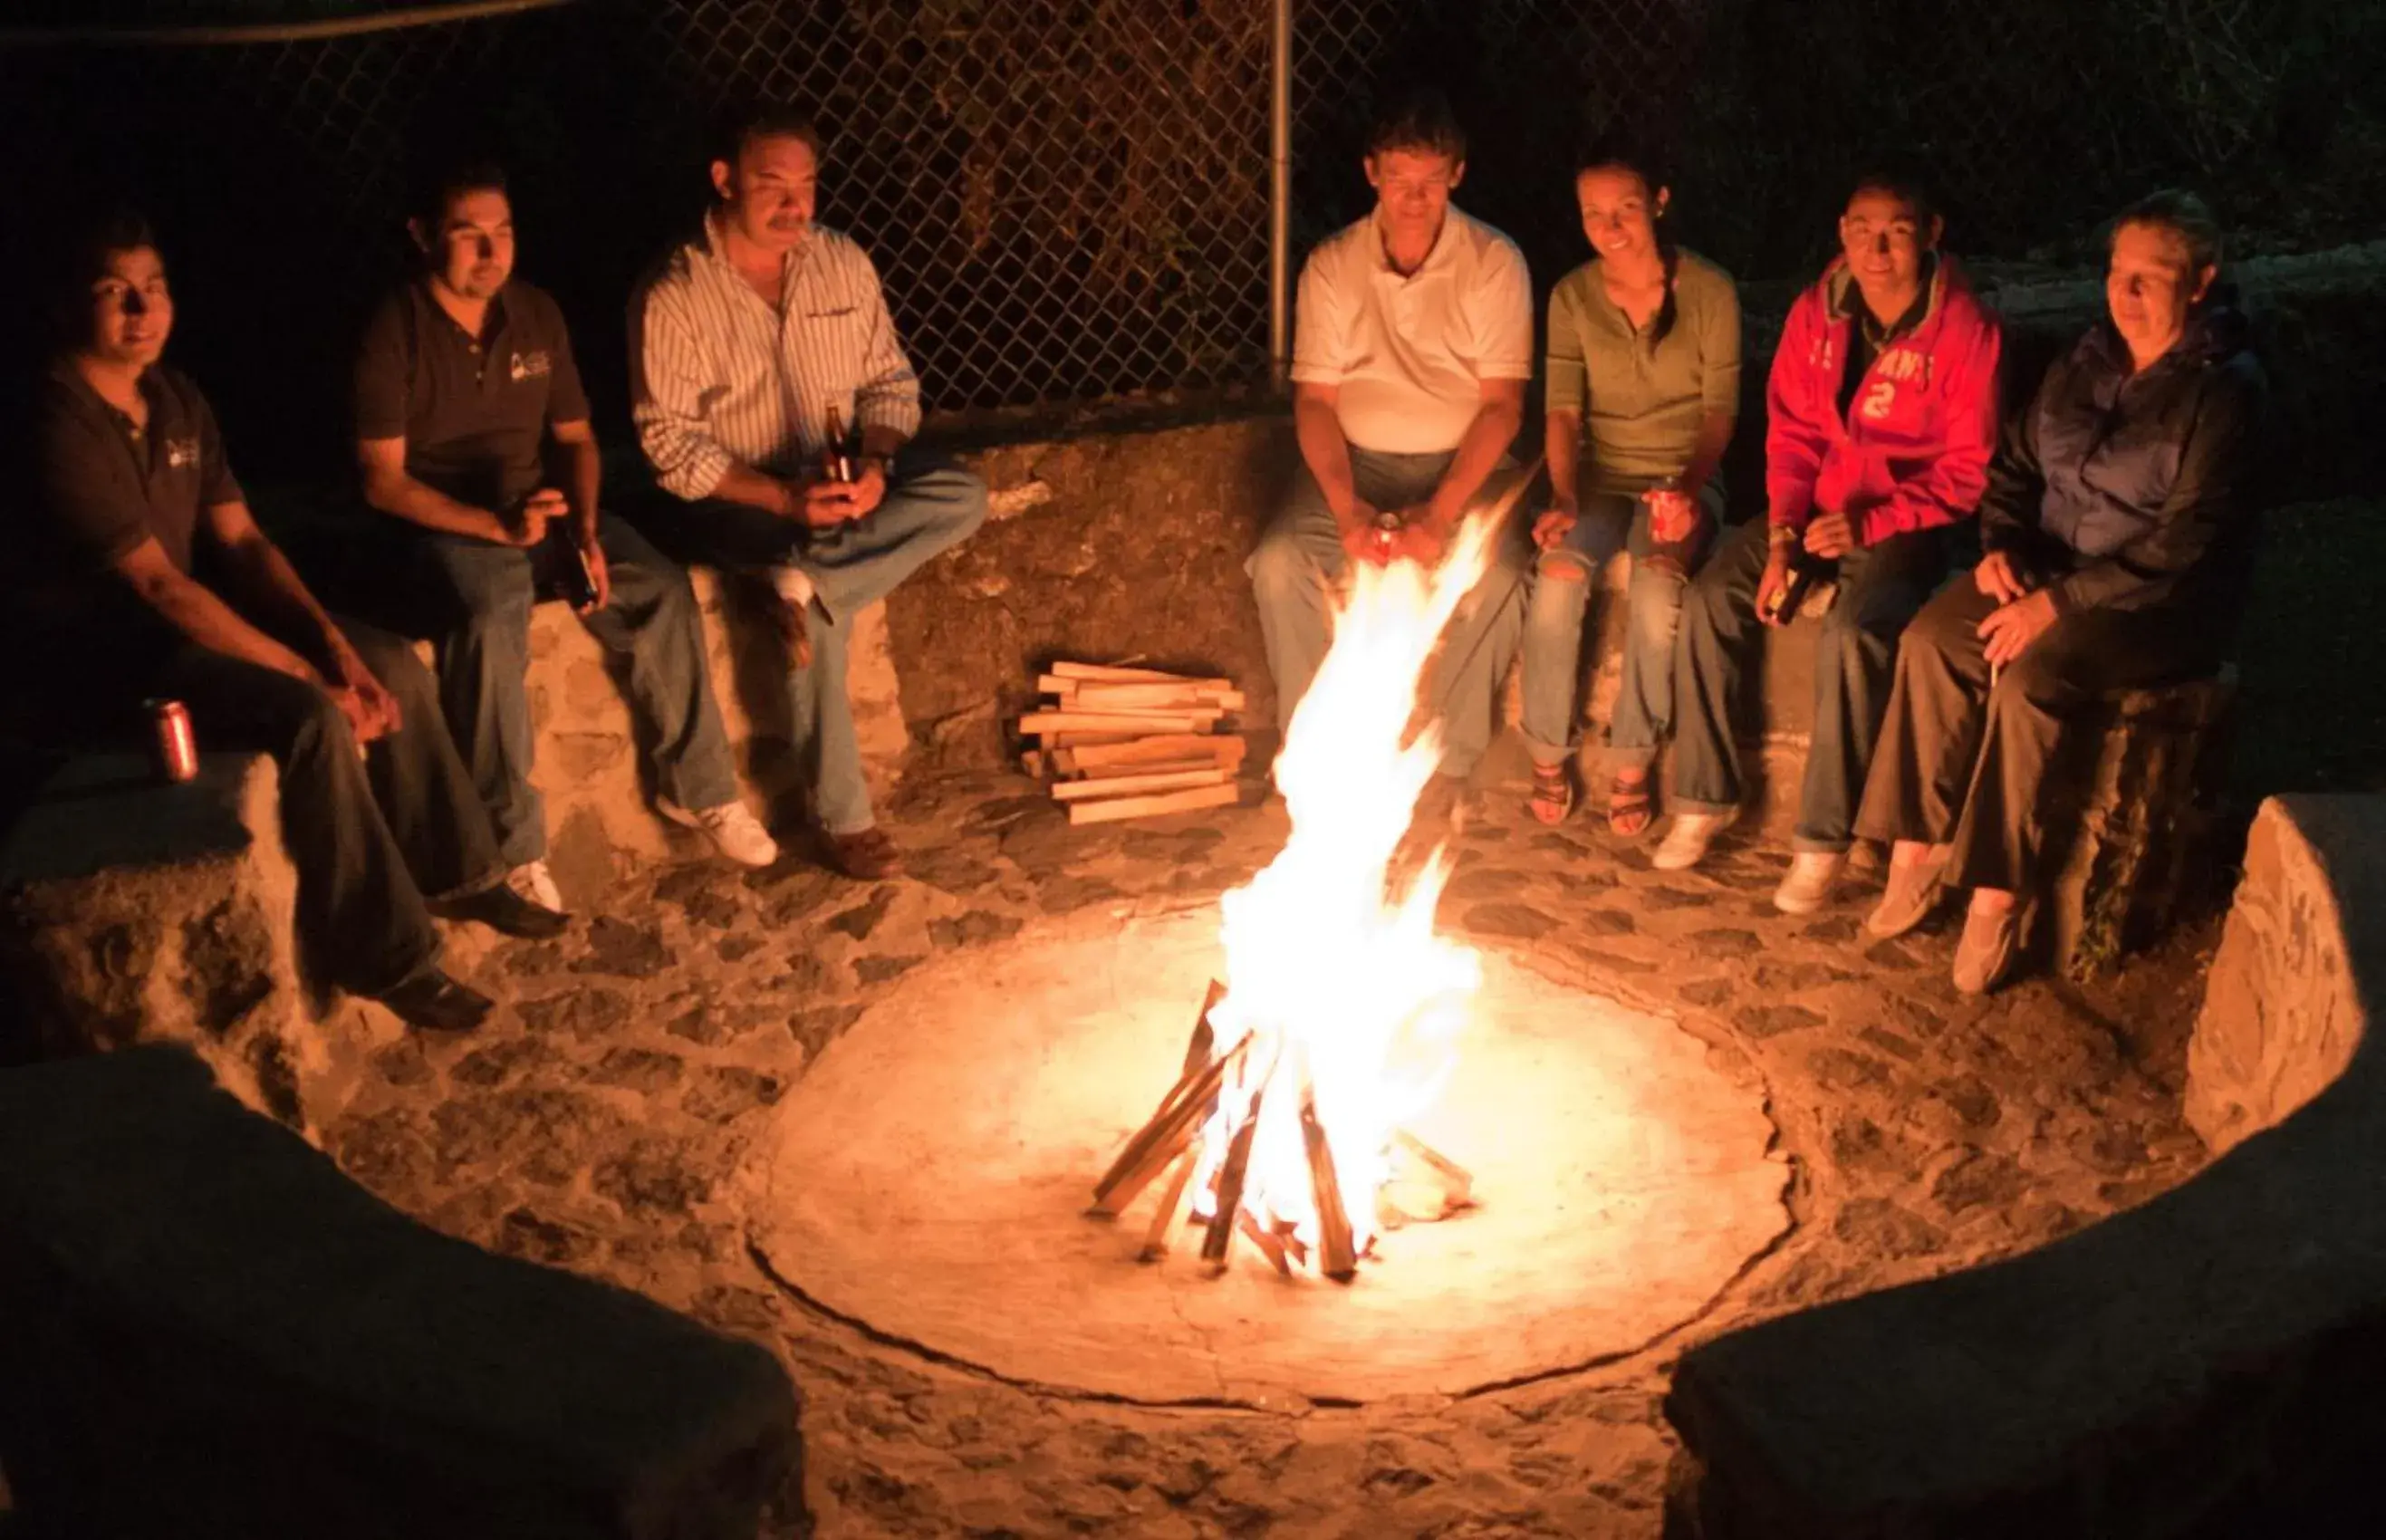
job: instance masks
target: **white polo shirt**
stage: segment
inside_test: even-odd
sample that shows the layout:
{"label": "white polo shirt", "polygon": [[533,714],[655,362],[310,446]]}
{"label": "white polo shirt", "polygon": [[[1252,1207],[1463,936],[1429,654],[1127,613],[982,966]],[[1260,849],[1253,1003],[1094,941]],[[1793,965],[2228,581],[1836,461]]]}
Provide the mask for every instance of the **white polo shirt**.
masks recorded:
{"label": "white polo shirt", "polygon": [[1337,387],[1337,417],[1346,439],[1356,447],[1393,453],[1441,453],[1455,448],[1481,406],[1481,381],[1530,379],[1533,368],[1533,315],[1528,269],[1518,248],[1500,232],[1451,207],[1434,246],[1418,270],[1404,278],[1388,264],[1372,214],[1325,240],[1307,257],[1298,289],[1293,382]]}

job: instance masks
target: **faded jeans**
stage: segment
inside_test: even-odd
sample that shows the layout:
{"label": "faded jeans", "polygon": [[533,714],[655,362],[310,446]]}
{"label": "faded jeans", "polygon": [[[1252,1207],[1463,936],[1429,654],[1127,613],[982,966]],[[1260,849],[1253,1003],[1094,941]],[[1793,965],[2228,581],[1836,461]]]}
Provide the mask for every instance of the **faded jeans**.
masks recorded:
{"label": "faded jeans", "polygon": [[[1815,657],[1814,718],[1792,846],[1800,852],[1844,853],[1852,841],[1855,815],[1890,695],[1899,636],[1935,590],[1946,569],[1945,529],[1900,533],[1848,554],[1840,563],[1838,595],[1829,612],[1817,623],[1820,632]],[[1729,532],[1685,595],[1675,664],[1680,707],[1671,779],[1676,809],[1721,815],[1737,811],[1744,788],[1733,725],[1743,672],[1757,662],[1768,628],[1756,618],[1752,602],[1770,552],[1765,520],[1758,518]]]}
{"label": "faded jeans", "polygon": [[[1688,573],[1647,560],[1651,545],[1648,507],[1636,495],[1614,493],[1585,495],[1575,525],[1559,546],[1538,554],[1523,629],[1523,727],[1530,754],[1538,766],[1557,765],[1571,757],[1578,744],[1583,665],[1581,645],[1589,602],[1601,571],[1620,549],[1631,556],[1620,686],[1608,729],[1607,759],[1614,769],[1647,769],[1673,728],[1675,644]],[[1721,518],[1721,493],[1712,485],[1701,497],[1701,516],[1710,532]]]}
{"label": "faded jeans", "polygon": [[[1276,695],[1279,729],[1286,729],[1325,657],[1328,645],[1329,589],[1341,578],[1348,559],[1333,516],[1312,474],[1301,464],[1282,507],[1246,567],[1251,579]],[[1491,566],[1450,621],[1425,686],[1427,702],[1442,731],[1442,773],[1468,775],[1489,745],[1496,724],[1497,691],[1514,655],[1522,624],[1526,540],[1513,528],[1498,532]],[[1350,454],[1357,495],[1375,507],[1390,509],[1423,502],[1434,491],[1453,457],[1450,453],[1393,454],[1351,447]]]}
{"label": "faded jeans", "polygon": [[854,616],[977,529],[986,511],[986,491],[978,478],[957,467],[908,451],[898,457],[883,501],[870,514],[830,530],[811,530],[753,507],[712,499],[687,504],[659,498],[649,528],[682,560],[753,573],[792,564],[808,575],[816,592],[806,614],[812,662],[787,676],[793,749],[810,784],[813,818],[832,836],[860,833],[875,823],[846,679]]}
{"label": "faded jeans", "polygon": [[[442,709],[491,817],[504,861],[511,868],[544,857],[546,842],[543,796],[530,782],[535,735],[526,684],[531,612],[535,602],[558,593],[548,564],[561,552],[552,544],[529,551],[458,535],[424,532],[419,545],[445,593],[426,596],[446,615],[445,624],[425,614],[413,628],[437,644]],[[611,584],[610,603],[583,618],[583,624],[610,656],[626,660],[626,688],[636,730],[659,795],[688,809],[710,808],[736,799],[733,760],[708,674],[698,613],[684,571],[666,559],[634,528],[608,516],[598,524]]]}

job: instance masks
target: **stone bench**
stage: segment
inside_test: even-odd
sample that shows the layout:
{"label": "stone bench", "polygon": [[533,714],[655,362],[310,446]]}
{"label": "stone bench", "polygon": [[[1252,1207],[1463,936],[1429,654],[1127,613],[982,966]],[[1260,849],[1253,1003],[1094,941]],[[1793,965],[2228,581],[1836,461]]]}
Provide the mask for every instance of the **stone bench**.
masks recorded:
{"label": "stone bench", "polygon": [[[527,683],[536,737],[533,782],[545,795],[552,863],[567,903],[591,908],[629,867],[698,847],[653,812],[629,713],[606,654],[563,603],[548,601],[533,610]],[[787,738],[784,656],[767,622],[742,601],[737,584],[707,569],[689,573],[702,620],[709,671],[748,803],[784,833],[800,822],[804,795],[803,780],[782,748]],[[896,783],[909,743],[884,603],[855,617],[848,676],[866,769],[875,793],[883,795]],[[429,665],[433,650],[424,643],[417,650]]]}
{"label": "stone bench", "polygon": [[2294,795],[2264,804],[2190,1051],[2189,1117],[2223,1155],[2182,1187],[2038,1251],[1994,1265],[1782,1318],[1695,1346],[1682,1358],[1664,1409],[1683,1442],[1668,1534],[1708,1540],[1863,1536],[2073,1536],[2386,1534],[2386,1494],[2371,1465],[2386,1436],[2386,1402],[2375,1391],[2386,1357],[2386,1047],[2368,1032],[2386,995],[2386,797]]}
{"label": "stone bench", "polygon": [[338,1035],[317,1031],[297,968],[292,925],[297,880],[281,843],[275,767],[264,757],[205,754],[196,780],[179,785],[161,784],[144,757],[105,753],[72,759],[50,778],[0,846],[0,983],[16,998],[15,1041],[0,1042],[0,1061],[63,1057],[157,1041],[183,1044],[207,1060],[224,1085],[250,1106],[304,1128],[307,1110],[341,1100],[331,1085],[344,1072]]}
{"label": "stone bench", "polygon": [[[2162,934],[2214,870],[2222,780],[2237,675],[2226,666],[2216,675],[2113,696],[2084,716],[2067,758],[2049,781],[2047,870],[2053,875],[2037,943],[2054,970],[2078,978],[2099,971]],[[1786,836],[1796,822],[1799,793],[1812,727],[1816,624],[1802,622],[1767,635],[1739,735],[1752,782],[1748,796],[1751,824],[1771,836]],[[1599,743],[1619,690],[1627,558],[1618,558],[1604,570],[1586,632],[1586,743]],[[1597,817],[1604,789],[1595,754],[1588,756],[1587,810]],[[1513,679],[1507,695],[1509,722],[1519,720],[1520,702]]]}
{"label": "stone bench", "polygon": [[775,1358],[611,1285],[487,1253],[423,1227],[369,1195],[292,1133],[239,1107],[187,1054],[157,1047],[0,1072],[0,1451],[22,1525],[41,1535],[487,1540],[752,1540],[764,1504],[781,1497],[797,1460],[797,1396]]}

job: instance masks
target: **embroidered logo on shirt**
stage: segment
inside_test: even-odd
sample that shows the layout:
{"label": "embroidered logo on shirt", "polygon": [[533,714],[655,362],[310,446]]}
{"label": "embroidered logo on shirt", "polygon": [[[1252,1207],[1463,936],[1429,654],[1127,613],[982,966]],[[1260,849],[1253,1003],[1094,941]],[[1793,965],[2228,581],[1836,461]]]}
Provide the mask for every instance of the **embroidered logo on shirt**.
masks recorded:
{"label": "embroidered logo on shirt", "polygon": [[509,357],[509,376],[512,381],[518,382],[530,379],[547,376],[551,371],[551,357],[546,350],[533,350],[529,352],[515,352]]}
{"label": "embroidered logo on shirt", "polygon": [[199,465],[201,457],[201,444],[199,439],[194,438],[170,438],[165,441],[166,463],[169,470],[182,470]]}

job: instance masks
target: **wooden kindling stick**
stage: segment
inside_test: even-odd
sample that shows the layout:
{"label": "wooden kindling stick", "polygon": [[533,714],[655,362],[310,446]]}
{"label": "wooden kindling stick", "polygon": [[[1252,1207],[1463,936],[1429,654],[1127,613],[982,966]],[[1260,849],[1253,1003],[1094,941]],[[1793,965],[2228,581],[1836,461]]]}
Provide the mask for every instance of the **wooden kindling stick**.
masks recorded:
{"label": "wooden kindling stick", "polygon": [[1246,1207],[1237,1208],[1237,1223],[1241,1232],[1258,1246],[1279,1274],[1288,1278],[1292,1274],[1285,1240],[1257,1221]]}
{"label": "wooden kindling stick", "polygon": [[1237,802],[1242,795],[1237,785],[1224,783],[1167,792],[1120,795],[1067,802],[1069,820],[1072,825],[1112,821],[1221,807]]}
{"label": "wooden kindling stick", "polygon": [[1207,1142],[1197,1135],[1178,1158],[1148,1227],[1137,1258],[1142,1262],[1154,1262],[1164,1257],[1168,1250],[1168,1237],[1183,1209],[1186,1192],[1194,1171],[1199,1168]]}
{"label": "wooden kindling stick", "polygon": [[1188,769],[1061,783],[1051,787],[1052,798],[1064,804],[1139,794],[1178,791],[1198,787],[1224,785],[1233,778],[1233,771],[1225,766],[1193,767]]}
{"label": "wooden kindling stick", "polygon": [[1059,769],[1074,775],[1179,760],[1203,760],[1214,763],[1239,764],[1247,753],[1247,745],[1241,737],[1192,733],[1147,735],[1108,744],[1066,746],[1058,756]]}
{"label": "wooden kindling stick", "polygon": [[[1225,1269],[1247,1181],[1251,1149],[1265,1096],[1278,1065],[1274,1056],[1264,1070],[1256,1078],[1242,1119],[1230,1138],[1212,1196],[1213,1206],[1200,1256],[1214,1271]],[[1250,1042],[1249,1033],[1237,1045],[1237,1050]]]}
{"label": "wooden kindling stick", "polygon": [[1071,661],[1061,661],[1051,664],[1049,673],[1060,680],[1128,683],[1158,683],[1229,688],[1232,682],[1224,678],[1193,676],[1144,668],[1093,664]]}
{"label": "wooden kindling stick", "polygon": [[1405,1153],[1428,1171],[1444,1190],[1446,1207],[1453,1209],[1472,1206],[1472,1175],[1465,1169],[1437,1151],[1405,1129],[1395,1129],[1391,1139]]}
{"label": "wooden kindling stick", "polygon": [[1304,1075],[1300,1120],[1318,1221],[1317,1269],[1324,1276],[1344,1283],[1355,1277],[1356,1262],[1353,1232],[1342,1194],[1328,1138],[1316,1111],[1313,1087]]}
{"label": "wooden kindling stick", "polygon": [[1092,1214],[1113,1218],[1160,1173],[1175,1154],[1197,1136],[1229,1068],[1241,1058],[1248,1038],[1221,1057],[1213,1052],[1215,1034],[1208,1016],[1224,994],[1224,986],[1212,980],[1195,1027],[1183,1073],[1148,1121],[1129,1141],[1094,1189]]}

